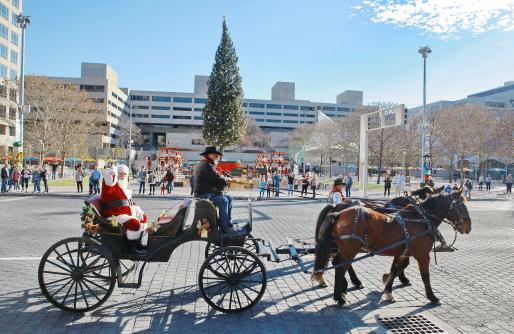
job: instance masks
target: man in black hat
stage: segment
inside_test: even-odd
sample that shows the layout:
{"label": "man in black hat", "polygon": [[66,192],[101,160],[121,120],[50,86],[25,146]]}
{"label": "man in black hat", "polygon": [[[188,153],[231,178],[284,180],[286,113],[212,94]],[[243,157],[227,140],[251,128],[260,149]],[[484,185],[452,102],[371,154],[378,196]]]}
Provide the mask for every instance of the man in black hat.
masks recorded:
{"label": "man in black hat", "polygon": [[215,203],[219,209],[219,220],[220,226],[223,232],[232,232],[231,215],[233,197],[228,194],[224,194],[223,190],[227,185],[227,180],[222,171],[216,166],[219,158],[222,154],[213,146],[208,146],[203,153],[199,154],[204,157],[197,167],[194,176],[194,196],[196,197],[208,199]]}
{"label": "man in black hat", "polygon": [[338,204],[343,202],[344,196],[342,193],[342,190],[345,185],[344,180],[341,178],[336,178],[334,181],[333,187],[328,197],[328,203],[331,204]]}

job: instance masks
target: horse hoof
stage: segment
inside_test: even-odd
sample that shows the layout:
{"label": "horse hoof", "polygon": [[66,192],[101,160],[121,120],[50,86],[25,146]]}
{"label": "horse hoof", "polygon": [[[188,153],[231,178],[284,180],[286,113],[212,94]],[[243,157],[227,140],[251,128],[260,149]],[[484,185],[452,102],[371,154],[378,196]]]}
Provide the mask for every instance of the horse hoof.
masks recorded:
{"label": "horse hoof", "polygon": [[382,280],[384,284],[386,284],[389,278],[389,274],[385,273],[387,274],[383,274]]}
{"label": "horse hoof", "polygon": [[354,283],[354,286],[356,289],[360,289],[359,290],[364,288],[364,285],[363,284],[359,282],[360,283]]}
{"label": "horse hoof", "polygon": [[384,300],[389,302],[391,303],[395,303],[396,301],[396,300],[392,292],[384,292]]}
{"label": "horse hoof", "polygon": [[440,300],[437,298],[434,298],[430,299],[431,304],[436,305],[440,305],[442,304]]}
{"label": "horse hoof", "polygon": [[341,298],[337,300],[336,299],[337,305],[337,307],[340,308],[344,308],[346,304],[346,300],[342,298]]}
{"label": "horse hoof", "polygon": [[329,286],[324,282],[318,284],[318,288],[325,288]]}
{"label": "horse hoof", "polygon": [[410,281],[408,280],[404,281],[402,281],[402,284],[405,286],[411,286],[412,285]]}

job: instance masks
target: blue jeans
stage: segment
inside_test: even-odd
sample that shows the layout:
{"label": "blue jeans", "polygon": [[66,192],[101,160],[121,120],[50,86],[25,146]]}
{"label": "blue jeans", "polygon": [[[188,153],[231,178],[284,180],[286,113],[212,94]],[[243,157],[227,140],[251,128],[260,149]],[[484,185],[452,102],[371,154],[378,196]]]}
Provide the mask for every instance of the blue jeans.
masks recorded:
{"label": "blue jeans", "polygon": [[34,180],[33,183],[34,192],[40,192],[40,180]]}
{"label": "blue jeans", "polygon": [[209,199],[217,205],[219,210],[219,223],[222,231],[226,231],[232,227],[231,221],[231,217],[232,205],[233,199],[231,195],[227,194],[224,195],[222,194],[207,193],[200,196],[205,199]]}
{"label": "blue jeans", "polygon": [[292,184],[288,184],[288,196],[292,196],[293,195],[293,191],[294,185]]}
{"label": "blue jeans", "polygon": [[7,190],[7,179],[2,179],[1,184],[1,192],[6,192]]}
{"label": "blue jeans", "polygon": [[139,190],[139,194],[143,193],[144,195],[145,191],[145,182],[140,181]]}
{"label": "blue jeans", "polygon": [[351,197],[351,187],[346,187],[345,189],[346,197]]}

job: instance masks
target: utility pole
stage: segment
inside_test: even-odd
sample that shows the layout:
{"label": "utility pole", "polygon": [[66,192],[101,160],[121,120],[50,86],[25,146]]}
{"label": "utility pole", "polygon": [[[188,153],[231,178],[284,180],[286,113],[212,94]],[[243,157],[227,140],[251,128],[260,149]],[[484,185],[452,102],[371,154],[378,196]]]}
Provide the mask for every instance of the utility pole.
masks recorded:
{"label": "utility pole", "polygon": [[432,52],[429,46],[424,46],[419,48],[418,53],[422,54],[423,60],[423,100],[422,123],[422,132],[421,155],[421,178],[420,183],[425,184],[425,166],[424,162],[426,149],[426,62],[428,55]]}
{"label": "utility pole", "polygon": [[[130,106],[129,125],[129,135],[128,152],[129,156],[128,157],[128,166],[130,171],[132,170],[131,155],[132,137],[132,112],[133,106],[132,102],[130,102]],[[130,94],[129,97],[130,99]]]}
{"label": "utility pole", "polygon": [[[24,100],[25,96],[24,91],[24,73],[25,51],[25,30],[31,22],[31,17],[20,14],[17,18],[17,22],[21,30],[21,44],[20,67],[20,94],[19,98],[20,122],[20,146],[22,149],[22,153],[21,160],[23,163],[24,127]],[[39,162],[42,163],[42,161]]]}

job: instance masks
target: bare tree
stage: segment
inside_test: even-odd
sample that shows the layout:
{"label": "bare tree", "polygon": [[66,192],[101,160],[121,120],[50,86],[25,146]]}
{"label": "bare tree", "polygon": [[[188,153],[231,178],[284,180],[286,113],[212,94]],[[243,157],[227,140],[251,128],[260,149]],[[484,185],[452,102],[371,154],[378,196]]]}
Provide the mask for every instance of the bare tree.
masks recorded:
{"label": "bare tree", "polygon": [[253,117],[247,116],[246,123],[246,128],[244,137],[241,143],[241,150],[245,146],[253,146],[257,147],[262,150],[265,150],[271,147],[271,137],[263,132]]}
{"label": "bare tree", "polygon": [[137,145],[140,145],[144,143],[145,138],[140,127],[132,123],[132,130],[131,127],[130,121],[127,117],[122,117],[118,123],[118,127],[116,147],[122,150],[116,154],[118,158],[125,157],[128,161],[128,156],[130,153],[128,149],[130,139],[132,139],[132,142]]}

